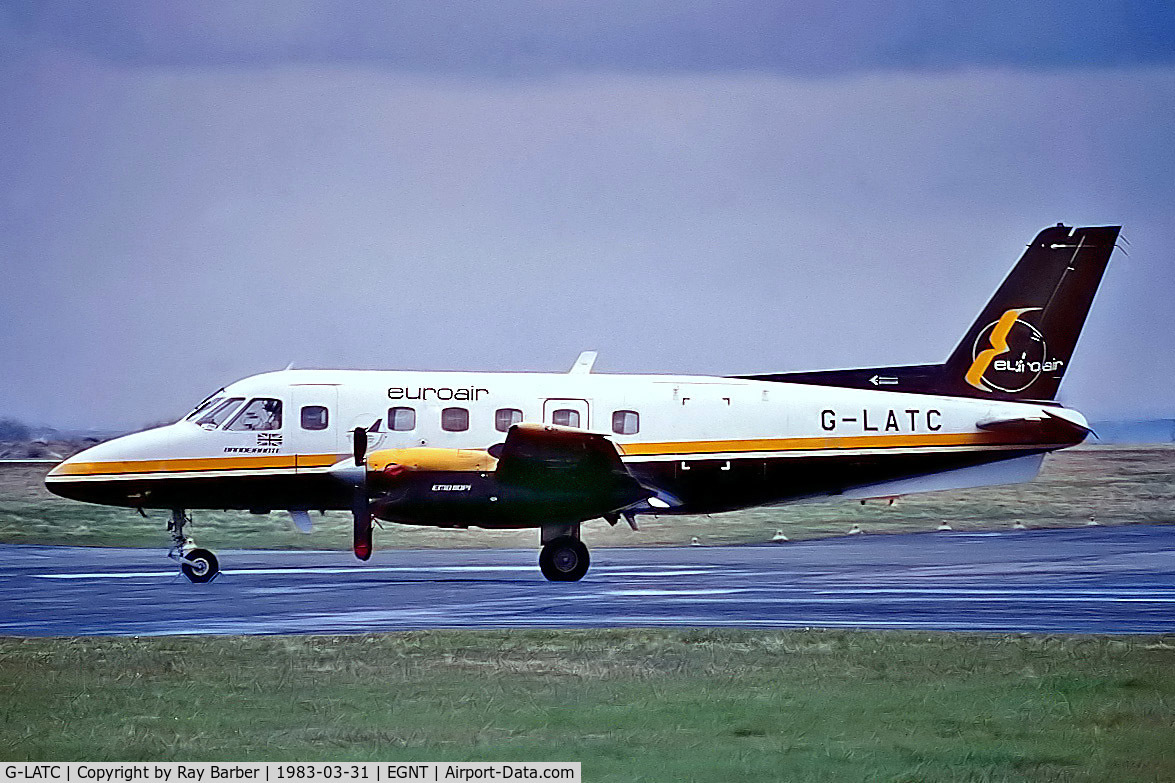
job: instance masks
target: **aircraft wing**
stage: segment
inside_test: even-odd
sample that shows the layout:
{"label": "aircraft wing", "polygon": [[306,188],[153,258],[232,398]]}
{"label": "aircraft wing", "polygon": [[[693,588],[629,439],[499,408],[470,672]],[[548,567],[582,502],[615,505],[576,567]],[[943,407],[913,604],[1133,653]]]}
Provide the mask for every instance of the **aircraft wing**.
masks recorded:
{"label": "aircraft wing", "polygon": [[566,427],[524,423],[512,426],[504,444],[495,450],[498,461],[495,475],[502,484],[524,488],[537,492],[577,496],[584,502],[604,513],[626,508],[653,495],[653,491],[644,487],[628,472],[611,440],[605,435]]}

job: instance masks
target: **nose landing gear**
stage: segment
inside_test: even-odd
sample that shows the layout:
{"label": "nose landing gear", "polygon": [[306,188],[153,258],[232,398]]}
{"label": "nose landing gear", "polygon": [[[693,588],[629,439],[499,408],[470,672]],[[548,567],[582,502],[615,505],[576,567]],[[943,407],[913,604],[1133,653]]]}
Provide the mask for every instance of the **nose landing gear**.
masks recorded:
{"label": "nose landing gear", "polygon": [[183,534],[184,525],[192,521],[182,509],[174,509],[168,525],[168,530],[172,536],[173,545],[168,554],[169,558],[179,561],[182,573],[193,583],[207,583],[219,574],[219,566],[216,556],[209,550],[193,547],[194,541]]}

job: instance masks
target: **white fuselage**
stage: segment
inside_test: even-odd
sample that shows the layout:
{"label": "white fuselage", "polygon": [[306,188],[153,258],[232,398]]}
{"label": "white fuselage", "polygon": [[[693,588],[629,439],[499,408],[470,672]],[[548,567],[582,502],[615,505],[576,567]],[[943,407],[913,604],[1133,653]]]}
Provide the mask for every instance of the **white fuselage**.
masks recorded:
{"label": "white fuselage", "polygon": [[[700,376],[320,370],[287,370],[253,376],[231,384],[216,396],[240,400],[238,411],[257,398],[281,402],[281,425],[263,432],[233,428],[231,421],[201,427],[196,417],[101,444],[63,463],[47,479],[56,492],[67,483],[134,481],[139,493],[116,503],[153,505],[150,482],[165,481],[172,487],[186,480],[308,476],[327,472],[351,451],[349,432],[360,426],[368,431],[368,449],[484,449],[503,441],[510,422],[550,422],[608,435],[632,469],[665,472],[672,463],[674,489],[691,477],[685,474],[699,462],[726,470],[787,460],[817,459],[831,467],[856,457],[855,465],[902,456],[913,466],[903,473],[873,469],[832,483],[830,491],[817,481],[810,493],[789,490],[769,499],[759,490],[742,505],[784,501],[809,495],[840,494],[853,487],[884,486],[895,479],[954,469],[962,453],[971,465],[1028,453],[1039,454],[1071,443],[1027,443],[979,428],[980,421],[1040,417],[1043,409],[1083,426],[1081,414],[1051,405]],[[326,408],[325,419],[304,420],[306,409]],[[737,499],[726,497],[712,508],[739,507]]]}

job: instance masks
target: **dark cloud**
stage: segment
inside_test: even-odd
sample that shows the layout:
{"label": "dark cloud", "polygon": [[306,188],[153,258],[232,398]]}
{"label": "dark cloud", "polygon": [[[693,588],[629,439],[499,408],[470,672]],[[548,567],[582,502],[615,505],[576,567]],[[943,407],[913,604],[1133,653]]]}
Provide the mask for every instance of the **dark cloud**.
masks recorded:
{"label": "dark cloud", "polygon": [[530,0],[494,2],[427,0],[337,2],[333,0],[211,0],[196,3],[126,0],[79,4],[70,0],[9,0],[0,10],[12,39],[77,50],[95,58],[124,64],[221,65],[367,63],[416,72],[509,75],[530,75],[583,70],[698,71],[757,70],[810,75],[881,69],[945,69],[1000,66],[1056,68],[1175,62],[1175,5],[1162,1],[1049,0],[1040,3],[1017,0],[954,4],[928,0],[840,3],[812,0],[785,3],[778,0],[597,0]]}

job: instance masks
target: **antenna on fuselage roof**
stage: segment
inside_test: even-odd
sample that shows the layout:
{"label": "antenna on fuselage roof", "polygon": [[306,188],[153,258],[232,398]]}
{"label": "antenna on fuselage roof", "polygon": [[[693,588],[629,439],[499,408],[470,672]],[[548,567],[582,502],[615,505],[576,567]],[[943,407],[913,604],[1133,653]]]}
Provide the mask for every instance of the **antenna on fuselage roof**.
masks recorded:
{"label": "antenna on fuselage roof", "polygon": [[294,364],[296,364],[292,361],[283,369],[288,370],[294,369]]}
{"label": "antenna on fuselage roof", "polygon": [[581,352],[581,353],[568,372],[568,374],[590,374],[598,354],[597,351],[591,350]]}

